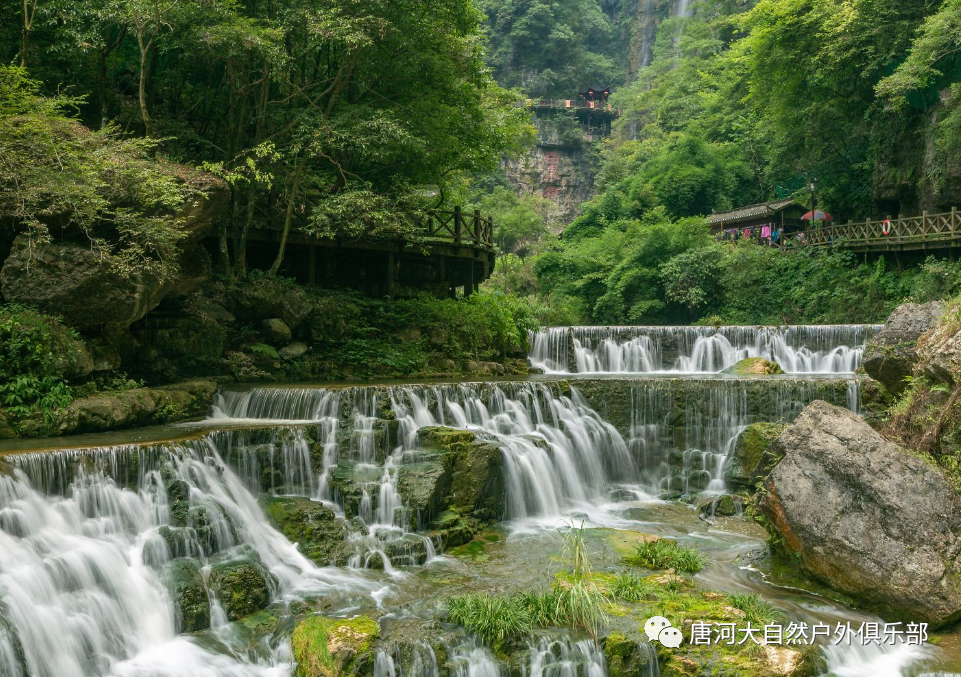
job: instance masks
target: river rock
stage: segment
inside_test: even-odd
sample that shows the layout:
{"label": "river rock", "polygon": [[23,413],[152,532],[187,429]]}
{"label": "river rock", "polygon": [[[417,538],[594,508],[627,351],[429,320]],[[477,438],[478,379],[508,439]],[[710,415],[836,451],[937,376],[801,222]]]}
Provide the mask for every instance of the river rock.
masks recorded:
{"label": "river rock", "polygon": [[347,536],[346,523],[329,508],[321,503],[304,498],[294,497],[273,497],[262,499],[265,513],[278,529],[291,541],[297,544],[300,552],[320,566],[327,566],[333,562],[335,553]]}
{"label": "river rock", "polygon": [[190,633],[204,630],[210,626],[210,607],[209,598],[200,569],[195,561],[187,559],[174,559],[166,569],[166,580],[172,594],[177,614],[178,632],[185,633]]}
{"label": "river rock", "polygon": [[281,358],[287,361],[293,361],[303,356],[308,350],[308,346],[302,342],[295,342],[279,349],[278,353]]}
{"label": "river rock", "polygon": [[723,370],[723,373],[738,375],[769,375],[784,374],[783,370],[777,363],[758,357],[751,357],[743,359],[730,367]]}
{"label": "river rock", "polygon": [[942,304],[936,301],[925,304],[904,303],[893,311],[881,331],[870,339],[865,348],[862,363],[866,373],[872,378],[881,383],[893,394],[900,394],[906,387],[905,377],[911,376],[918,360],[917,341],[924,333],[935,327],[942,313]]}
{"label": "river rock", "polygon": [[261,564],[253,559],[242,559],[215,565],[210,570],[210,586],[223,606],[229,620],[234,621],[266,608],[270,600],[268,580]]}
{"label": "river rock", "polygon": [[378,623],[369,617],[361,616],[350,619],[339,619],[311,616],[297,625],[293,632],[291,642],[296,664],[295,677],[356,677],[373,673],[373,644],[380,634]]}
{"label": "river rock", "polygon": [[767,452],[772,442],[782,433],[786,426],[782,424],[763,422],[749,424],[738,437],[732,454],[725,469],[725,479],[730,486],[736,490],[753,491],[757,482],[765,477],[781,458]]}
{"label": "river rock", "polygon": [[290,327],[282,320],[278,318],[269,318],[262,321],[261,326],[264,337],[269,344],[283,346],[287,344],[291,341],[292,335]]}
{"label": "river rock", "polygon": [[805,570],[828,585],[889,619],[943,626],[961,617],[961,567],[956,559],[961,545],[961,507],[956,493],[939,471],[882,437],[858,416],[842,408],[819,401],[810,404],[771,446],[785,456],[768,477],[761,505],[770,529],[786,553],[796,557]]}

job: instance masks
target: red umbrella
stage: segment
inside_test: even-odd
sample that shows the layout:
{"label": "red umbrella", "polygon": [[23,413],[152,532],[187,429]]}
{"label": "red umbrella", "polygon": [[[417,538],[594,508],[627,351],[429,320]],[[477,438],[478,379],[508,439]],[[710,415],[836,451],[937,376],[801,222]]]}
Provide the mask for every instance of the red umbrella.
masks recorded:
{"label": "red umbrella", "polygon": [[813,211],[809,211],[801,217],[802,220],[815,221],[833,221],[833,217],[828,213],[821,210],[817,210]]}

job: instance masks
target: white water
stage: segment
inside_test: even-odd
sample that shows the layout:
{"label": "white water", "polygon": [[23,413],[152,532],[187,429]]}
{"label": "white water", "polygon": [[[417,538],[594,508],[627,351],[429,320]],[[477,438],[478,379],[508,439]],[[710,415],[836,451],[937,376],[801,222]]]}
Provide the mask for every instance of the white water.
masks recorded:
{"label": "white water", "polygon": [[851,374],[858,369],[866,340],[881,327],[872,325],[825,325],[818,326],[758,327],[553,327],[530,333],[529,363],[547,373],[648,373],[707,374],[718,373],[747,357],[759,357],[778,363],[787,374]]}
{"label": "white water", "polygon": [[[0,604],[8,629],[0,638],[0,653],[5,677],[123,676],[129,677],[268,677],[286,675],[291,671],[289,646],[232,646],[225,635],[218,635],[222,644],[217,652],[179,635],[176,605],[163,573],[172,556],[159,530],[173,522],[160,466],[150,467],[149,460],[163,456],[166,480],[187,483],[191,510],[203,511],[211,528],[203,544],[194,532],[193,552],[214,551],[220,560],[252,556],[268,572],[272,599],[280,600],[348,592],[368,595],[374,585],[352,571],[316,567],[269,524],[252,494],[207,439],[162,450],[145,450],[122,447],[85,452],[86,462],[73,463],[72,452],[50,452],[13,457],[17,479],[0,476]],[[36,480],[68,482],[62,495],[42,493],[31,479],[32,472],[59,462],[63,471],[72,463],[72,480],[63,473],[36,473]],[[109,471],[123,466],[122,457],[142,462],[135,485],[127,489]],[[26,673],[9,657],[22,655]]]}
{"label": "white water", "polygon": [[[214,413],[217,421],[312,421],[297,427],[212,433],[198,441],[163,446],[26,454],[13,457],[18,481],[0,475],[0,673],[5,677],[59,677],[63,675],[139,677],[290,677],[292,660],[287,640],[261,640],[252,646],[236,638],[222,611],[212,614],[214,628],[200,641],[178,634],[176,608],[164,575],[173,555],[158,531],[173,519],[164,486],[175,480],[188,486],[191,507],[204,511],[206,532],[189,522],[182,548],[202,565],[242,556],[255,556],[271,574],[271,598],[277,602],[307,598],[374,597],[379,607],[390,588],[361,570],[316,567],[267,522],[254,496],[259,492],[320,498],[344,512],[343,498],[330,489],[329,477],[337,463],[348,462],[369,479],[360,511],[371,535],[358,538],[357,568],[381,555],[388,574],[394,571],[384,545],[424,537],[411,532],[412,515],[397,491],[397,476],[406,463],[417,462],[419,429],[442,424],[473,430],[501,446],[509,517],[555,527],[560,516],[616,511],[618,502],[656,496],[665,491],[712,492],[723,489],[723,465],[741,429],[755,420],[790,420],[817,393],[815,380],[702,379],[695,387],[678,379],[639,379],[630,385],[629,434],[622,435],[574,389],[560,393],[548,383],[484,384],[339,389],[267,388],[222,396]],[[607,677],[603,657],[591,644],[551,636],[531,644],[527,677]],[[883,677],[899,675],[931,655],[929,649],[902,647],[825,647],[828,664],[836,677]],[[456,677],[502,677],[504,670],[488,650],[469,640],[447,650],[450,674]],[[437,658],[426,644],[410,664],[401,665],[396,654],[379,652],[374,677],[438,677]],[[835,392],[842,405],[850,392],[840,383]],[[302,435],[305,428],[321,443],[319,451]],[[667,420],[683,410],[683,423]],[[644,674],[657,675],[656,662]],[[683,395],[684,407],[671,404]]]}
{"label": "white water", "polygon": [[[679,386],[672,379],[639,380],[631,384],[630,431],[625,437],[586,402],[575,387],[564,396],[545,383],[473,384],[430,386],[399,386],[380,389],[399,428],[393,450],[381,465],[371,466],[380,482],[370,482],[359,513],[375,535],[400,537],[411,519],[396,489],[398,469],[418,452],[417,430],[430,426],[448,426],[477,431],[500,446],[503,453],[507,500],[506,516],[514,520],[537,519],[545,523],[576,511],[591,513],[626,496],[647,500],[664,495],[722,494],[725,489],[724,469],[741,431],[755,421],[791,421],[811,400],[828,395],[812,381],[780,379],[762,383],[749,379],[708,379]],[[338,418],[337,412],[317,409],[312,403],[334,401],[325,389],[259,388],[244,394],[228,393],[216,405],[214,419],[235,421],[248,411],[270,411],[283,421],[313,408],[328,420]],[[355,440],[360,426],[365,440],[376,427],[373,407],[358,415],[357,404],[351,404]],[[836,389],[835,404],[856,403],[849,388]],[[684,411],[682,427],[669,419],[679,405]],[[352,452],[369,458],[360,448]],[[681,464],[671,458],[680,454]]]}

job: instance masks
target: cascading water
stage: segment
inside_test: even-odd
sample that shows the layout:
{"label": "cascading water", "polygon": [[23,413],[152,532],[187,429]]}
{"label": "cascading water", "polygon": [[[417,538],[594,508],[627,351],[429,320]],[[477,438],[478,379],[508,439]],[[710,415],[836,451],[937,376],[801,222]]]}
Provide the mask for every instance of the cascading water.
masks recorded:
{"label": "cascading water", "polygon": [[[654,378],[341,388],[260,388],[221,395],[209,423],[227,427],[190,441],[148,446],[14,454],[15,479],[0,473],[0,675],[43,677],[66,674],[123,677],[290,677],[293,660],[289,643],[282,635],[250,642],[228,620],[226,603],[208,580],[222,562],[253,561],[266,575],[274,602],[316,598],[375,601],[377,608],[405,578],[393,565],[433,560],[433,543],[412,529],[421,522],[402,498],[400,477],[425,457],[420,445],[424,427],[442,425],[471,430],[501,448],[508,517],[554,528],[560,517],[583,515],[590,521],[626,524],[622,506],[645,498],[722,492],[724,466],[742,429],[755,421],[790,421],[813,398],[857,405],[856,379],[810,378]],[[268,523],[257,496],[312,498],[365,523],[351,537],[356,548],[347,568],[317,567]],[[377,653],[374,677],[437,677],[444,669],[456,677],[501,677],[506,671],[489,650],[469,639],[446,646],[443,669],[427,643],[415,651]],[[530,644],[525,672],[530,677],[607,677],[603,657],[593,644],[552,634]],[[170,568],[189,560],[204,573],[210,604],[209,630],[196,639],[176,634],[183,627],[170,583]],[[835,674],[863,675],[862,667],[895,658],[907,666],[919,652],[905,648],[907,653],[829,649],[827,659]],[[652,651],[640,675],[658,675],[656,657]],[[377,563],[393,578],[356,569]],[[344,473],[350,475],[356,495],[345,495]]]}
{"label": "cascading water", "polygon": [[763,327],[759,326],[729,327],[553,327],[530,333],[529,363],[547,373],[653,373],[705,374],[718,373],[747,357],[759,357],[778,363],[787,374],[849,374],[857,371],[866,340],[881,328],[876,325],[825,325],[812,326]]}
{"label": "cascading water", "polygon": [[[205,564],[243,559],[263,568],[273,600],[346,592],[370,594],[373,584],[350,571],[318,568],[269,524],[243,479],[230,468],[209,438],[162,447],[126,447],[27,454],[10,457],[16,477],[0,476],[0,606],[3,610],[0,656],[7,677],[119,676],[140,677],[271,677],[292,669],[287,645],[233,646],[226,635],[216,635],[223,644],[218,652],[177,634],[179,622],[174,590],[167,581],[176,556],[190,556]],[[180,528],[168,498],[182,485],[187,516],[202,515],[200,522],[188,519]],[[167,539],[175,530],[183,537]]]}
{"label": "cascading water", "polygon": [[[427,426],[449,426],[477,431],[498,443],[503,452],[508,516],[513,519],[555,519],[575,511],[589,513],[616,499],[723,493],[724,467],[743,428],[756,421],[790,421],[811,401],[820,398],[842,406],[850,401],[847,381],[780,379],[765,382],[749,379],[644,379],[630,382],[631,416],[620,431],[589,405],[576,386],[563,395],[545,383],[477,384],[390,387],[382,389],[392,417],[397,421],[397,448],[375,469],[362,501],[360,514],[375,532],[387,533],[408,522],[396,488],[397,470],[410,458],[417,458],[417,431]],[[220,402],[215,418],[230,419],[250,409],[275,412],[279,420],[287,420],[304,401],[332,401],[320,393],[311,396],[286,389],[263,388]]]}

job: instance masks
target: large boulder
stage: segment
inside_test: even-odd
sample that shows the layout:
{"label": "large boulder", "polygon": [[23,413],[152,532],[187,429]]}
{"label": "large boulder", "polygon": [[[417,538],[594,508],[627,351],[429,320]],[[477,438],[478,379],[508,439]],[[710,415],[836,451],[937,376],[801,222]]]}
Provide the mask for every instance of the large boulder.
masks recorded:
{"label": "large boulder", "polygon": [[312,307],[310,300],[302,288],[282,280],[264,277],[243,284],[234,295],[236,306],[236,315],[242,319],[259,322],[273,318],[279,318],[291,329],[296,329],[311,313]]}
{"label": "large boulder", "polygon": [[957,493],[938,470],[885,439],[854,413],[819,400],[808,406],[771,446],[784,457],[767,479],[761,505],[776,542],[810,574],[889,619],[944,625],[961,617],[961,566],[956,558],[961,548],[961,507]]}
{"label": "large boulder", "polygon": [[9,302],[30,305],[44,312],[61,316],[70,326],[87,327],[111,323],[126,326],[141,318],[162,300],[164,292],[164,283],[158,276],[147,273],[122,276],[110,264],[110,258],[88,247],[68,242],[47,244],[32,247],[23,235],[15,240],[12,251],[0,270],[0,285],[5,299]]}
{"label": "large boulder", "polygon": [[926,334],[918,343],[918,365],[916,370],[922,375],[932,381],[952,386],[957,383],[961,374],[961,326],[955,321],[945,321],[940,323],[931,331]]}
{"label": "large boulder", "polygon": [[918,361],[917,341],[922,335],[936,326],[942,313],[942,303],[934,301],[926,304],[904,303],[893,311],[881,331],[870,339],[865,348],[862,363],[867,374],[884,385],[891,394],[899,394],[908,386],[904,377],[911,376]]}

